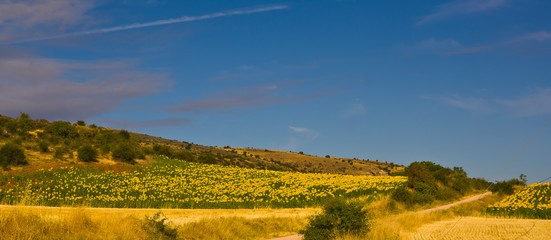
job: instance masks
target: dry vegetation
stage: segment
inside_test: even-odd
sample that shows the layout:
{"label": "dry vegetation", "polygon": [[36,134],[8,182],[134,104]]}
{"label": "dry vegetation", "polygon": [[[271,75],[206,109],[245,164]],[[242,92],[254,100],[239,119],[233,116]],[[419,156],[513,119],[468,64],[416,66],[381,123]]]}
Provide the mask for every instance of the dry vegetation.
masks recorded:
{"label": "dry vegetation", "polygon": [[66,208],[19,206],[0,206],[0,239],[164,239],[171,239],[164,235],[154,226],[148,223],[146,216],[150,217],[160,211],[167,217],[167,227],[176,229],[176,239],[262,239],[287,235],[295,233],[306,224],[306,217],[319,211],[318,209],[277,209],[202,210],[148,209],[117,209],[95,208]]}

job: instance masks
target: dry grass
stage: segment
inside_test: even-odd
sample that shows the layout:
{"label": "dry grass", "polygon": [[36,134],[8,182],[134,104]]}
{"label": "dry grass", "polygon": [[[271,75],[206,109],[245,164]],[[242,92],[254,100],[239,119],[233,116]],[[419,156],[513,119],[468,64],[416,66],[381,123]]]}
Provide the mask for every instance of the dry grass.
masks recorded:
{"label": "dry grass", "polygon": [[190,223],[183,225],[178,229],[179,235],[185,239],[194,239],[198,240],[203,239],[207,240],[244,239],[266,239],[291,235],[296,234],[300,229],[304,228],[307,222],[307,218],[303,217],[272,217],[253,219],[249,219],[241,217],[230,217],[226,218],[205,219],[198,222]]}
{"label": "dry grass", "polygon": [[[519,219],[505,219],[477,217],[465,217],[454,227],[444,239],[449,240],[453,239],[462,240],[475,240],[480,239],[495,240],[499,239],[538,240],[550,239],[551,233],[551,220]],[[419,228],[412,234],[410,234],[410,239],[419,240],[433,240],[441,239],[444,234],[457,222],[457,218],[451,220],[441,221],[426,225]]]}
{"label": "dry grass", "polygon": [[0,206],[0,239],[159,239],[158,233],[152,232],[150,227],[145,226],[145,216],[151,216],[160,211],[167,217],[169,224],[177,229],[179,239],[260,239],[296,234],[307,223],[307,216],[318,213],[320,209],[181,209],[131,209],[97,208],[47,207],[24,206]]}

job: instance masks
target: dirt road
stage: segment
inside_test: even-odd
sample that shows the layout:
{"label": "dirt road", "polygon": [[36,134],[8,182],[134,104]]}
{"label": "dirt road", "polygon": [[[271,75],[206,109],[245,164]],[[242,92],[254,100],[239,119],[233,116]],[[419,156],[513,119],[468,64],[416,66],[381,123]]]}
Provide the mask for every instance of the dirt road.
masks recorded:
{"label": "dirt road", "polygon": [[486,192],[478,195],[472,196],[463,200],[449,204],[440,206],[433,208],[420,211],[416,212],[418,214],[430,213],[431,212],[443,210],[448,209],[454,206],[465,203],[475,201],[492,194],[492,192]]}
{"label": "dirt road", "polygon": [[[484,193],[469,197],[465,199],[449,204],[440,206],[433,208],[420,211],[416,212],[416,214],[423,214],[432,212],[437,211],[448,209],[454,206],[465,203],[475,201],[482,198],[492,194],[491,192],[488,192]],[[291,235],[289,236],[277,238],[271,239],[268,240],[300,240],[302,239],[302,235]]]}

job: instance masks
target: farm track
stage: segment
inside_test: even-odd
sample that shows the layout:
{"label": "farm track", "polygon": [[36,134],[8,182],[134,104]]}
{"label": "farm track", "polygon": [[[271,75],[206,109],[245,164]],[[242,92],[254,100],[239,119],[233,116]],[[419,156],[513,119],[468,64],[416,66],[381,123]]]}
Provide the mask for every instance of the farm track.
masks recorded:
{"label": "farm track", "polygon": [[30,212],[45,218],[55,219],[72,214],[76,211],[82,211],[88,215],[93,219],[101,219],[106,217],[123,218],[129,216],[133,216],[139,218],[146,216],[150,216],[160,211],[167,217],[169,221],[176,225],[180,225],[192,222],[196,222],[203,219],[214,218],[241,217],[249,219],[272,217],[306,217],[320,212],[320,209],[314,208],[268,209],[270,208],[258,209],[150,209],[128,208],[100,208],[78,207],[56,207],[34,206],[0,205],[0,212],[5,213],[11,211]]}
{"label": "farm track", "polygon": [[[551,220],[523,219],[511,219],[495,218],[473,217],[464,217],[449,233],[443,240],[500,240],[504,239],[509,240],[547,240],[551,238]],[[457,218],[452,220],[440,221],[425,225],[419,228],[412,234],[410,239],[417,240],[435,240],[442,239],[442,236],[457,222]]]}
{"label": "farm track", "polygon": [[[469,202],[475,201],[492,194],[491,192],[486,192],[484,193],[472,196],[462,200],[449,204],[436,207],[416,212],[416,214],[424,214],[442,210],[448,209],[454,206]],[[292,235],[284,237],[279,238],[269,239],[270,240],[298,240],[302,239],[302,235]]]}

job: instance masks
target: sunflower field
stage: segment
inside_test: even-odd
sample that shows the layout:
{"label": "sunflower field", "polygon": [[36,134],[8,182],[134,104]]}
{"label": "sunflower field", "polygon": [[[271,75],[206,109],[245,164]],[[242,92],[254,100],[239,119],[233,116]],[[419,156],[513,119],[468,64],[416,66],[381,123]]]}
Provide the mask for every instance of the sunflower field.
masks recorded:
{"label": "sunflower field", "polygon": [[517,193],[508,197],[502,201],[490,207],[486,208],[486,212],[493,215],[510,216],[515,216],[531,218],[551,219],[551,183],[535,183],[537,184],[532,184],[524,188]]}
{"label": "sunflower field", "polygon": [[408,178],[385,176],[360,176],[329,174],[286,172],[201,164],[160,157],[148,166],[129,166],[124,168],[100,166],[91,164],[59,167],[44,169],[23,173],[7,173],[0,176],[0,203],[9,204],[23,203],[33,205],[58,206],[123,207],[152,208],[245,208],[268,207],[298,207],[317,206],[329,198],[340,197],[356,197],[365,196],[370,197],[388,193],[405,184]]}

